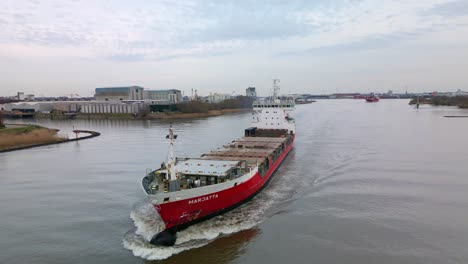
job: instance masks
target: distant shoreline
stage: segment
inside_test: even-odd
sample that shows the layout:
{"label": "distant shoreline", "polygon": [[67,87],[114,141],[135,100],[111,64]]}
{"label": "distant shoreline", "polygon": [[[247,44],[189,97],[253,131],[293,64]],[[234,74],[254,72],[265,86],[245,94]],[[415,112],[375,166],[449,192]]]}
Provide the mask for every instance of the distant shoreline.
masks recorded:
{"label": "distant shoreline", "polygon": [[215,110],[211,110],[205,113],[191,113],[169,112],[163,112],[151,113],[141,118],[142,119],[185,119],[202,118],[218,116],[227,114],[252,111],[248,108],[241,108],[239,109],[229,109]]}
{"label": "distant shoreline", "polygon": [[62,120],[66,119],[91,120],[155,120],[162,119],[160,120],[181,119],[191,119],[212,117],[235,113],[246,112],[253,110],[250,108],[239,108],[236,109],[208,110],[210,111],[199,113],[193,113],[171,112],[154,112],[148,113],[144,115],[125,113],[78,113],[72,116],[64,115],[58,115],[50,113],[36,113],[33,118],[41,119]]}
{"label": "distant shoreline", "polygon": [[456,96],[452,97],[444,96],[435,96],[431,98],[413,98],[409,103],[409,105],[426,104],[432,105],[435,106],[456,106],[460,108],[464,109],[468,108],[468,96]]}

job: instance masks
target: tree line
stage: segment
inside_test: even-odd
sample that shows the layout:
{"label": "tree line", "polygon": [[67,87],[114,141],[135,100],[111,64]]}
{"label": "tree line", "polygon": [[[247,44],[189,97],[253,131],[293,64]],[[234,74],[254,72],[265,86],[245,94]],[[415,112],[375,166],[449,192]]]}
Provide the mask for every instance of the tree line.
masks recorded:
{"label": "tree line", "polygon": [[251,108],[252,104],[255,99],[251,97],[241,96],[232,99],[228,99],[218,103],[210,103],[198,101],[191,101],[189,102],[176,104],[176,111],[184,113],[206,113],[212,110],[236,109]]}

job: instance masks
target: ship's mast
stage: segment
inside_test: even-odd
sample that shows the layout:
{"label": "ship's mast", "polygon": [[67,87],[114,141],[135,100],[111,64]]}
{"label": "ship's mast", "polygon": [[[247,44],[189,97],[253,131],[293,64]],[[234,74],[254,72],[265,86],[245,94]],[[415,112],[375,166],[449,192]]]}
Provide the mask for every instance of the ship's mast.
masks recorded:
{"label": "ship's mast", "polygon": [[167,167],[168,174],[169,180],[173,180],[176,179],[176,171],[174,157],[174,148],[175,140],[177,139],[177,135],[174,134],[174,130],[171,123],[169,130],[169,134],[165,137],[170,140],[170,144],[169,151]]}
{"label": "ship's mast", "polygon": [[273,99],[278,99],[279,97],[280,89],[279,82],[280,84],[280,79],[273,79]]}

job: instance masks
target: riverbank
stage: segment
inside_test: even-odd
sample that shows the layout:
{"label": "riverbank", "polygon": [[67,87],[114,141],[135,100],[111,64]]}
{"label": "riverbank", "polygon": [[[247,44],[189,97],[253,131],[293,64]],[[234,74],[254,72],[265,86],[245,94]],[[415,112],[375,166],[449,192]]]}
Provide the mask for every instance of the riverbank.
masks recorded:
{"label": "riverbank", "polygon": [[409,103],[410,105],[421,104],[428,104],[438,106],[457,106],[460,108],[468,108],[468,96],[456,96],[452,97],[444,96],[435,96],[431,98],[413,98]]}
{"label": "riverbank", "polygon": [[168,119],[185,119],[202,118],[211,117],[234,113],[250,111],[253,109],[247,108],[240,108],[238,109],[233,109],[211,110],[205,112],[197,113],[187,113],[175,111],[175,112],[168,111],[164,112],[153,112],[142,114],[113,113],[79,113],[72,115],[60,115],[44,113],[36,113],[33,118],[41,119],[62,120],[69,119],[92,120],[127,120],[131,119],[136,120]]}
{"label": "riverbank", "polygon": [[58,130],[35,125],[7,125],[6,128],[0,129],[0,153],[37,147],[74,141],[95,137],[100,135],[100,133],[94,131],[80,130],[73,131],[78,134],[83,133],[90,134],[87,136],[74,138],[72,139],[67,138],[57,135]]}
{"label": "riverbank", "polygon": [[247,108],[243,108],[239,109],[231,109],[215,110],[211,110],[205,113],[192,113],[170,112],[164,112],[150,113],[143,117],[141,118],[144,119],[183,119],[202,118],[218,116],[228,114],[242,112],[251,111],[251,109]]}

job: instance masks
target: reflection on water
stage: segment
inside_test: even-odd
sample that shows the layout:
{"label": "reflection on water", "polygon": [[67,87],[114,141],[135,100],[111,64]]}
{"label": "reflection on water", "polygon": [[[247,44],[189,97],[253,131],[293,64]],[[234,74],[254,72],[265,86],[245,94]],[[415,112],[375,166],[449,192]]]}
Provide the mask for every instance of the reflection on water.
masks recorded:
{"label": "reflection on water", "polygon": [[[199,263],[212,264],[229,263],[236,259],[244,253],[249,242],[254,239],[262,231],[255,227],[250,229],[245,230],[226,236],[217,239],[205,246],[187,251],[183,252],[163,261],[158,262],[154,261],[149,261],[145,263],[165,263],[169,264],[176,263]],[[207,256],[211,256],[208,259]]]}
{"label": "reflection on water", "polygon": [[[179,232],[177,235],[178,239],[175,246],[171,247],[156,246],[148,243],[152,236],[161,230],[164,226],[162,221],[151,204],[146,202],[139,202],[131,213],[131,217],[137,229],[132,229],[127,232],[124,237],[124,247],[131,250],[135,256],[150,260],[156,260],[167,259],[180,253],[207,246],[221,238],[247,230],[251,229],[256,225],[255,218],[257,221],[261,217],[259,213],[251,210],[251,206],[248,205],[235,211],[214,218]],[[227,257],[233,255],[222,252],[216,252],[221,254],[218,258],[219,262],[221,256]],[[248,217],[256,214],[256,217]]]}

